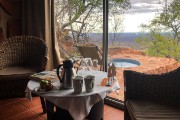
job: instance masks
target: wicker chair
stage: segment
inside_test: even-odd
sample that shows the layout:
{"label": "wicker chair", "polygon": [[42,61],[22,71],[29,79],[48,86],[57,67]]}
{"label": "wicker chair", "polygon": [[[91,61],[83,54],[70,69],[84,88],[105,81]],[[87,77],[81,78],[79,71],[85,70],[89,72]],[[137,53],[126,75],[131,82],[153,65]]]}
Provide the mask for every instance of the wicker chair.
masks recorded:
{"label": "wicker chair", "polygon": [[125,120],[130,120],[128,119],[135,120],[180,120],[180,68],[177,68],[177,69],[170,72],[158,75],[152,74],[146,74],[133,71],[129,70],[125,70],[124,72],[125,86],[125,109],[124,113],[125,115]]}
{"label": "wicker chair", "polygon": [[0,98],[5,98],[20,97],[25,95],[24,91],[26,87],[29,80],[29,75],[34,74],[32,73],[39,72],[45,70],[46,65],[47,61],[47,47],[44,41],[36,37],[30,36],[16,36],[3,41],[0,45],[0,94]]}

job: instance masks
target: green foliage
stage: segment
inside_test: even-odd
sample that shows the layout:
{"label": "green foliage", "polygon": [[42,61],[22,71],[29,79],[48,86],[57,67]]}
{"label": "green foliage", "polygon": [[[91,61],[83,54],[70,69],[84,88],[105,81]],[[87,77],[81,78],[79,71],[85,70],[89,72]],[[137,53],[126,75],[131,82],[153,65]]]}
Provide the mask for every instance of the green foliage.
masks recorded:
{"label": "green foliage", "polygon": [[[179,61],[180,61],[180,0],[173,0],[168,6],[164,6],[163,11],[156,15],[154,19],[149,23],[151,24],[142,24],[141,27],[145,32],[146,30],[150,31],[150,32],[149,36],[145,37],[138,38],[136,41],[141,44],[147,47],[146,53],[149,55],[156,56],[166,57],[169,58],[173,58]],[[170,33],[168,34],[163,34],[163,35],[159,33]]]}
{"label": "green foliage", "polygon": [[171,58],[173,58],[179,61],[180,61],[180,45],[178,44],[176,44],[175,40],[170,38],[171,37],[167,37],[166,35],[166,37],[160,34],[153,33],[152,36],[153,36],[153,40],[151,41],[148,50],[147,48],[147,53],[148,55],[157,56]]}
{"label": "green foliage", "polygon": [[143,37],[136,39],[136,41],[145,47],[147,47],[146,51],[145,51],[147,55],[154,56],[164,57],[169,58],[173,58],[177,60],[178,61],[180,61],[180,44],[176,44],[178,43],[173,39],[171,34],[163,34],[163,35],[159,33],[155,33],[153,32],[148,35],[150,36]]}
{"label": "green foliage", "polygon": [[143,46],[142,50],[143,49],[145,49],[149,47],[151,40],[148,38],[151,38],[147,35],[148,36],[142,36],[138,38],[137,37],[135,41]]}
{"label": "green foliage", "polygon": [[169,4],[171,5],[167,6],[164,7],[162,12],[155,17],[148,26],[151,28],[151,32],[153,29],[153,31],[166,32],[168,31],[173,32],[174,36],[174,40],[175,38],[179,43],[180,41],[179,39],[180,35],[180,0],[174,0]]}
{"label": "green foliage", "polygon": [[123,2],[123,0],[113,0],[116,2]]}

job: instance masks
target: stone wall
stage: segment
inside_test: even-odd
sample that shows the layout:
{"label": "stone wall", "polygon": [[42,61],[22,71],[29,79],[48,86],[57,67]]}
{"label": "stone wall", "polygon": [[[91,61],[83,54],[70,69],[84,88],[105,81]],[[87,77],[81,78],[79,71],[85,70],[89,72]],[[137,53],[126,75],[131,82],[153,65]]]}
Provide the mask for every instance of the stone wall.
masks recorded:
{"label": "stone wall", "polygon": [[21,17],[22,19],[21,14],[21,0],[0,0],[0,42],[1,42],[5,39],[13,36],[20,35],[21,35],[22,32]]}

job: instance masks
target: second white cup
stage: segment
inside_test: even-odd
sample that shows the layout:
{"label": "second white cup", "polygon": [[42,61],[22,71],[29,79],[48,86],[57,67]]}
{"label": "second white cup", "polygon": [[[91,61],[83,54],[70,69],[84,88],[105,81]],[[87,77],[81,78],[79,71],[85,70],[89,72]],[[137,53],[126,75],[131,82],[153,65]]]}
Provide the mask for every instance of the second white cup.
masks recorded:
{"label": "second white cup", "polygon": [[84,78],[85,84],[85,88],[87,93],[93,92],[94,91],[95,77],[96,76],[90,75],[89,75]]}

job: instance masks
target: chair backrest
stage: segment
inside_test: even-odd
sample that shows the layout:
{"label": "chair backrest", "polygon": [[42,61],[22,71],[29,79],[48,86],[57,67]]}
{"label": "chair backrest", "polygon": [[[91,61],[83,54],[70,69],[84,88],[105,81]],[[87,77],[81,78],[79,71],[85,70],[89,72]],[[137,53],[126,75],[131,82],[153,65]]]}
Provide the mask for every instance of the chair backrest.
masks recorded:
{"label": "chair backrest", "polygon": [[32,36],[17,36],[9,38],[7,40],[3,41],[0,45],[0,57],[1,55],[0,62],[0,69],[4,68],[4,67],[24,65],[25,66],[27,65],[32,66],[30,65],[37,66],[41,66],[42,61],[47,55],[47,47],[44,41],[36,37]]}
{"label": "chair backrest", "polygon": [[84,46],[80,45],[82,46],[76,46],[79,51],[84,58],[86,58],[97,59],[99,64],[101,64],[102,60],[102,55],[98,47],[94,45],[88,46]]}
{"label": "chair backrest", "polygon": [[148,99],[176,99],[180,100],[180,68],[178,68],[174,70],[173,71],[161,74],[149,74],[141,73],[129,70],[124,70],[124,74],[125,90],[125,99],[135,99],[139,98]]}

